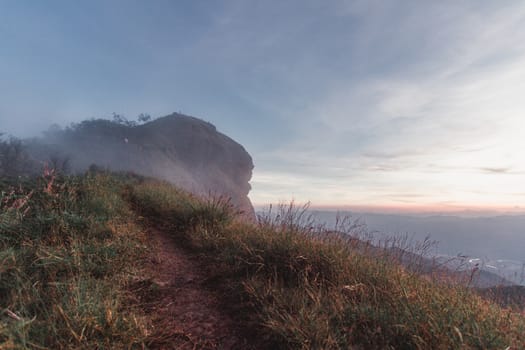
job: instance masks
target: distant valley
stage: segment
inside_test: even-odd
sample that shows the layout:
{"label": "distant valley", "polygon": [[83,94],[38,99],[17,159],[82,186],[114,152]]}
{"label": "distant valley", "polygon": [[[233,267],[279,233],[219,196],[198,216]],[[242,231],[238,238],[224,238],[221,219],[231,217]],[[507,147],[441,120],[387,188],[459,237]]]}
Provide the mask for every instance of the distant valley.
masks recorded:
{"label": "distant valley", "polygon": [[[451,268],[472,268],[477,265],[485,271],[496,273],[513,282],[519,284],[524,284],[525,244],[525,215],[509,215],[478,217],[465,217],[445,215],[435,215],[431,216],[344,212],[313,210],[313,214],[320,222],[324,222],[328,225],[334,225],[337,216],[348,216],[365,224],[368,232],[372,232],[377,239],[389,237],[407,238],[411,242],[422,241],[427,238],[437,243],[431,250],[440,261],[449,261]],[[455,260],[450,261],[453,256]]]}

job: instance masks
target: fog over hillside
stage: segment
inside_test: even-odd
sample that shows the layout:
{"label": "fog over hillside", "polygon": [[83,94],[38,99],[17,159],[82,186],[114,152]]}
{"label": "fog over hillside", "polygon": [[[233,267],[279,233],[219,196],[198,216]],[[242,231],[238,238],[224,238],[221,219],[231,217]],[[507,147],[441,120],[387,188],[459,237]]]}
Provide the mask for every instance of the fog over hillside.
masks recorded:
{"label": "fog over hillside", "polygon": [[199,196],[219,198],[229,201],[249,217],[253,217],[253,208],[247,195],[251,188],[249,183],[254,165],[251,157],[244,147],[219,131],[212,124],[197,118],[176,113],[153,120],[143,114],[136,123],[116,114],[113,120],[97,119],[87,120],[65,128],[54,125],[42,137],[23,140],[11,139],[0,143],[0,175],[15,176],[42,173],[42,167],[47,167],[63,173],[77,173],[96,168],[114,171],[127,171],[168,181]]}

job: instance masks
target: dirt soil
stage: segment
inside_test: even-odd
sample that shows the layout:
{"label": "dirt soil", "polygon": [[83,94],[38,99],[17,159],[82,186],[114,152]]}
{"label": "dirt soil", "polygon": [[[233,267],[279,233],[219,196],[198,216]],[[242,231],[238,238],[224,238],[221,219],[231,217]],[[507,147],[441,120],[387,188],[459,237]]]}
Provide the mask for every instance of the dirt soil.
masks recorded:
{"label": "dirt soil", "polygon": [[230,313],[225,312],[219,296],[206,287],[207,277],[203,271],[207,271],[197,259],[180,248],[173,239],[160,229],[151,228],[149,232],[153,248],[145,265],[145,274],[148,278],[137,283],[134,288],[134,293],[147,313],[153,316],[153,328],[151,336],[154,342],[148,345],[151,349],[251,349],[255,348],[248,340],[243,338],[241,326]]}

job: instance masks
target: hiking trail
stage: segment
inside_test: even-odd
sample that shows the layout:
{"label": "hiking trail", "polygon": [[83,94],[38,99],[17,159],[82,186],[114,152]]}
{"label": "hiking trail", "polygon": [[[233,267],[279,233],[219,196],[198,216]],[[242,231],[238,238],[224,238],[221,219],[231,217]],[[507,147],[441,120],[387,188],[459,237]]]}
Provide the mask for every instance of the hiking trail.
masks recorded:
{"label": "hiking trail", "polygon": [[144,268],[146,280],[139,283],[134,292],[147,313],[153,317],[153,334],[154,343],[148,345],[153,349],[201,349],[205,350],[220,349],[246,349],[253,348],[240,334],[241,325],[229,314],[223,311],[219,295],[206,287],[207,276],[201,262],[178,246],[175,239],[159,228],[148,227],[150,245],[154,247],[148,254]]}

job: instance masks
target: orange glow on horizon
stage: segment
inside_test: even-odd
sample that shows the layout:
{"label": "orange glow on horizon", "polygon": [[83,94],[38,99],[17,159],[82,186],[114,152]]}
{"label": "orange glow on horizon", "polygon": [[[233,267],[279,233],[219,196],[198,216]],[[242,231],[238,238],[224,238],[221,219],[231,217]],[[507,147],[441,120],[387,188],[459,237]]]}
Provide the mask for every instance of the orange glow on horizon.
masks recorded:
{"label": "orange glow on horizon", "polygon": [[[348,205],[326,204],[317,204],[310,202],[309,207],[310,210],[342,211],[363,212],[374,213],[397,214],[466,214],[470,213],[477,214],[525,214],[525,208],[513,206],[468,205],[454,204],[442,205],[444,204],[426,205],[411,204],[401,205]],[[262,204],[260,203],[253,203],[255,208],[263,208],[268,207],[269,203]],[[303,202],[294,201],[295,206],[303,206],[309,202]],[[276,204],[289,204],[286,202],[280,202]]]}

